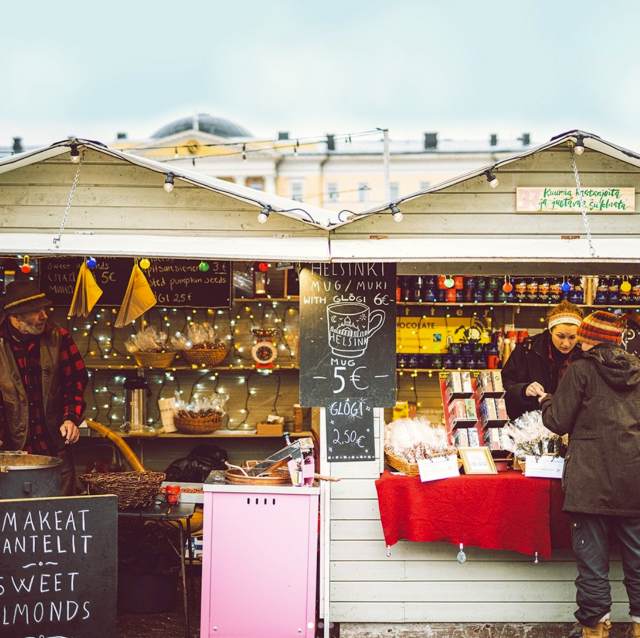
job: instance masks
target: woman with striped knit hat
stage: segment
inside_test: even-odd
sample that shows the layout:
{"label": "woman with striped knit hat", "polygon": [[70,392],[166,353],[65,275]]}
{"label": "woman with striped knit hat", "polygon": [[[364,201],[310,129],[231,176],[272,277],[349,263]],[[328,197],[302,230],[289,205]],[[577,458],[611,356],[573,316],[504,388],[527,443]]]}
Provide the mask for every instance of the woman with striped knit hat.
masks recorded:
{"label": "woman with striped knit hat", "polygon": [[560,435],[569,434],[569,444],[563,473],[564,511],[570,514],[573,546],[579,574],[576,581],[578,609],[575,614],[582,627],[582,637],[608,638],[611,625],[609,618],[612,602],[609,578],[609,534],[614,531],[618,538],[632,623],[627,636],[640,638],[640,359],[621,348],[625,322],[617,315],[597,310],[585,318],[578,329],[577,336],[583,351],[583,357],[570,366],[553,396],[549,394],[540,399],[544,426]]}
{"label": "woman with striped knit hat", "polygon": [[580,307],[567,301],[563,301],[547,313],[547,328],[541,333],[525,339],[522,343],[518,344],[503,368],[502,377],[506,393],[505,397],[507,410],[510,419],[514,419],[526,412],[539,409],[538,398],[546,392],[554,393],[559,382],[570,363],[581,356],[580,349],[575,347],[577,343],[577,332],[582,320],[583,313]]}

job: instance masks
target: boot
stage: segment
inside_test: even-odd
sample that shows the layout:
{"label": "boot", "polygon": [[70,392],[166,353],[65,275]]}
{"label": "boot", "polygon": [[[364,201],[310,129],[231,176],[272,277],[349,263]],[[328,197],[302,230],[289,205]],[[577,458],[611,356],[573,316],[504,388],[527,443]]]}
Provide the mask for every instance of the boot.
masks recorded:
{"label": "boot", "polygon": [[598,623],[592,628],[583,626],[582,631],[582,638],[608,638],[610,634],[611,622],[607,620],[607,621]]}
{"label": "boot", "polygon": [[627,635],[628,638],[640,638],[640,623],[632,622],[629,627]]}

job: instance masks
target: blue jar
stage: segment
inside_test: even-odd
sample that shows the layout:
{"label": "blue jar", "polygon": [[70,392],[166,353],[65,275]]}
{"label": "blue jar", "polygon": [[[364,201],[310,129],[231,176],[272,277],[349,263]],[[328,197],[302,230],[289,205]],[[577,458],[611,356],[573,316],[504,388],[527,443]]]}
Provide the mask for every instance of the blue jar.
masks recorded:
{"label": "blue jar", "polygon": [[441,365],[439,366],[434,365],[434,369],[442,367],[446,369],[450,369],[454,368],[454,356],[448,353],[443,355],[442,356],[441,361]]}
{"label": "blue jar", "polygon": [[396,364],[397,368],[405,368],[407,367],[408,359],[407,355],[403,353],[398,353],[396,359]]}
{"label": "blue jar", "polygon": [[410,354],[408,358],[407,365],[408,368],[410,368],[414,369],[419,367],[419,359],[417,354]]}
{"label": "blue jar", "polygon": [[453,355],[453,368],[464,368],[465,366],[465,361],[463,355],[459,354],[455,355]]}

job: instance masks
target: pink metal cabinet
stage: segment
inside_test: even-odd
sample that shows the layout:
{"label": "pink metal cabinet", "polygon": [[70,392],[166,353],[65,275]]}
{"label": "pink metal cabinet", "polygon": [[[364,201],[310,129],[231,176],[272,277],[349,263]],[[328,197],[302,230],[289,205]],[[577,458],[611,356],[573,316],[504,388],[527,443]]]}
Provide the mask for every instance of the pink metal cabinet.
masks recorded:
{"label": "pink metal cabinet", "polygon": [[315,607],[319,488],[215,485],[205,485],[204,503],[201,638],[313,638],[315,630]]}

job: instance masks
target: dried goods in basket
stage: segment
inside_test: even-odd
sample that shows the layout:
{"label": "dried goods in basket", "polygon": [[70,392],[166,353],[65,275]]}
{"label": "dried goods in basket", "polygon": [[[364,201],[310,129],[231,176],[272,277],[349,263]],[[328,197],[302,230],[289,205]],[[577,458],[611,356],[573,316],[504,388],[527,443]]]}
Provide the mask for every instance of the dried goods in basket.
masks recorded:
{"label": "dried goods in basket", "polygon": [[[385,462],[394,469],[408,476],[418,476],[419,474],[418,463],[411,463],[402,458],[385,451]],[[449,456],[447,454],[433,454],[430,458]],[[457,462],[459,468],[462,468],[462,462],[458,457]]]}
{"label": "dried goods in basket", "polygon": [[187,364],[200,367],[207,367],[216,366],[224,360],[227,354],[226,345],[222,344],[218,347],[214,348],[195,348],[182,350],[182,357]]}
{"label": "dried goods in basket", "polygon": [[162,352],[158,353],[146,352],[134,352],[133,356],[136,362],[139,367],[150,367],[165,368],[171,365],[176,355],[176,352]]}
{"label": "dried goods in basket", "polygon": [[86,487],[89,494],[115,494],[118,498],[118,510],[133,509],[150,506],[154,501],[161,488],[162,483],[166,477],[166,473],[146,471],[144,472],[120,472],[83,474],[79,478]]}
{"label": "dried goods in basket", "polygon": [[220,413],[215,413],[209,416],[197,417],[180,416],[174,415],[173,421],[176,428],[179,432],[186,434],[192,434],[199,435],[212,433],[221,428],[222,421],[222,417]]}

